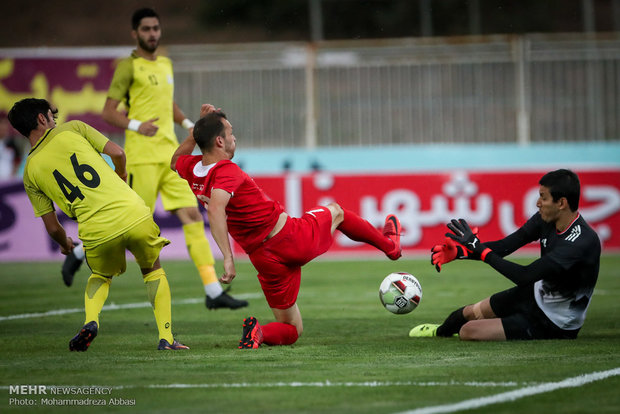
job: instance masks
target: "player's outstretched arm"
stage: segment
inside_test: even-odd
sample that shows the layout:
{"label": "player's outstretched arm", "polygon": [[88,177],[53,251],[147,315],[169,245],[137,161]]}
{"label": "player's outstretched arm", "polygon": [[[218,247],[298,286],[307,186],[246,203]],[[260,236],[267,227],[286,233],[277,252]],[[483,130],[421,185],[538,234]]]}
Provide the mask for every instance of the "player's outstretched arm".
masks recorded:
{"label": "player's outstretched arm", "polygon": [[229,284],[236,275],[234,260],[230,243],[228,236],[228,229],[226,219],[226,207],[232,195],[223,189],[213,189],[208,203],[207,212],[212,235],[223,255],[224,265],[224,275],[219,279],[223,283]]}
{"label": "player's outstretched arm", "polygon": [[521,286],[530,284],[545,277],[552,278],[562,276],[562,269],[560,265],[556,263],[548,256],[538,259],[529,265],[525,266],[506,260],[489,248],[479,240],[477,233],[472,230],[464,219],[460,219],[451,221],[448,226],[452,233],[447,233],[446,236],[454,240],[462,245],[468,250],[471,257],[486,262],[496,270],[514,283]]}
{"label": "player's outstretched arm", "polygon": [[550,279],[561,279],[565,273],[562,267],[547,256],[538,259],[528,265],[521,265],[507,260],[503,258],[491,251],[486,257],[485,263],[487,263],[505,277],[517,285],[522,286],[527,286],[543,278]]}

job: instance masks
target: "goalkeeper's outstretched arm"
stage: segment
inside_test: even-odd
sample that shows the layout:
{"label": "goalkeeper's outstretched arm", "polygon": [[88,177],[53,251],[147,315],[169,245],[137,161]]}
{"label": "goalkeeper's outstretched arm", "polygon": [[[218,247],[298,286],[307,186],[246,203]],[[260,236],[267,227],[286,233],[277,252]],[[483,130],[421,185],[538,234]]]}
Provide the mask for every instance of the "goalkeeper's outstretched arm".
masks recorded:
{"label": "goalkeeper's outstretched arm", "polygon": [[517,285],[525,285],[530,284],[543,278],[548,279],[561,276],[563,272],[562,267],[548,257],[544,257],[536,260],[528,265],[520,265],[503,258],[491,251],[486,256],[484,261],[493,267],[497,271]]}

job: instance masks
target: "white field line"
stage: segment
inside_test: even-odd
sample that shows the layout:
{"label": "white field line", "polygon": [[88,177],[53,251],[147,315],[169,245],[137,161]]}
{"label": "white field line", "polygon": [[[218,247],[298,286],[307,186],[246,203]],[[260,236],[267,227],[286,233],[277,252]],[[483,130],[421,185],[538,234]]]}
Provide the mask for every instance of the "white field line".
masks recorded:
{"label": "white field line", "polygon": [[[405,387],[417,386],[422,387],[442,387],[459,386],[493,388],[524,386],[526,387],[488,397],[483,397],[452,404],[418,409],[401,413],[402,414],[412,414],[451,413],[456,411],[470,409],[501,402],[512,401],[527,396],[556,390],[561,388],[576,387],[616,375],[620,375],[620,368],[610,370],[586,374],[556,382],[536,384],[531,382],[525,383],[518,383],[514,381],[498,382],[464,381],[432,381],[426,382],[404,381],[376,381],[354,382],[321,381],[313,382],[297,382],[213,383],[191,384],[174,383],[170,384],[141,384],[110,386],[104,385],[46,385],[49,387],[71,389],[95,388],[121,390],[136,389],[215,389],[238,388],[293,388],[304,387],[317,388],[340,387],[363,387],[368,388],[400,386]],[[0,390],[7,390],[10,386],[0,386]]]}
{"label": "white field line", "polygon": [[[258,383],[238,383],[184,384],[179,383],[167,384],[142,384],[113,386],[99,385],[46,385],[49,387],[70,389],[83,388],[101,388],[118,390],[135,389],[184,389],[217,388],[286,388],[309,387],[321,388],[326,387],[369,387],[416,386],[424,387],[447,386],[490,387],[514,387],[520,385],[525,385],[513,381],[503,382],[481,382],[471,381],[467,382],[447,381],[436,382],[392,381],[339,382],[326,381],[308,382],[286,382]],[[9,386],[0,386],[0,390],[9,388]]]}
{"label": "white field line", "polygon": [[[60,309],[43,312],[10,315],[4,316],[0,316],[0,322],[10,320],[36,318],[69,314],[84,312],[84,308],[70,308],[66,309]],[[150,308],[151,304],[148,302],[137,302],[139,303],[116,304],[112,303],[108,305],[103,306],[102,311],[106,311],[141,308]],[[181,305],[203,303],[205,299],[203,298],[189,298],[191,299],[175,300],[172,301],[172,305]],[[235,295],[236,298],[243,299],[253,299],[261,297],[263,296],[258,293],[250,293],[248,294],[241,294]]]}
{"label": "white field line", "polygon": [[620,375],[620,368],[616,368],[607,371],[595,372],[565,379],[558,382],[554,382],[544,383],[514,390],[490,396],[471,399],[462,401],[457,403],[426,407],[398,413],[396,414],[429,414],[450,413],[477,408],[494,404],[512,401],[525,397],[548,392],[554,391],[559,389],[579,387],[589,383],[605,379],[614,376]]}
{"label": "white field line", "polygon": [[146,388],[169,389],[175,388],[179,389],[200,388],[251,388],[258,387],[277,388],[314,387],[318,388],[327,387],[367,387],[371,388],[376,387],[405,386],[451,386],[455,385],[477,387],[512,387],[519,384],[512,382],[425,382],[401,381],[394,382],[390,381],[341,382],[334,382],[327,380],[326,381],[308,382],[290,382],[256,383],[202,384],[154,384],[143,386]]}

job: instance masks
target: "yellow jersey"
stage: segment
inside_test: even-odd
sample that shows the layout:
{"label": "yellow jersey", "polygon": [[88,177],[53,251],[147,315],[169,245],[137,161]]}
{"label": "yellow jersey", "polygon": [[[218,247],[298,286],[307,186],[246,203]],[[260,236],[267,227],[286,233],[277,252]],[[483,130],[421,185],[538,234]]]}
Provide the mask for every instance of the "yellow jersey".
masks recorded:
{"label": "yellow jersey", "polygon": [[79,237],[83,242],[85,247],[93,247],[116,237],[144,220],[151,218],[150,210],[143,201],[112,169],[100,154],[106,144],[109,140],[95,129],[80,121],[71,121],[47,131],[31,150],[27,158],[24,170],[24,187],[33,207],[35,216],[39,217],[55,210],[53,202],[67,215],[78,222]]}
{"label": "yellow jersey", "polygon": [[174,100],[174,85],[172,64],[169,58],[159,56],[153,61],[139,57],[134,51],[130,57],[121,60],[117,66],[108,93],[108,97],[122,102],[128,107],[128,117],[142,122],[159,118],[155,123],[159,128],[157,132],[152,138],[127,129],[125,136],[125,150],[127,158],[127,164],[169,163],[172,156],[178,146],[178,142],[174,130],[173,104]]}

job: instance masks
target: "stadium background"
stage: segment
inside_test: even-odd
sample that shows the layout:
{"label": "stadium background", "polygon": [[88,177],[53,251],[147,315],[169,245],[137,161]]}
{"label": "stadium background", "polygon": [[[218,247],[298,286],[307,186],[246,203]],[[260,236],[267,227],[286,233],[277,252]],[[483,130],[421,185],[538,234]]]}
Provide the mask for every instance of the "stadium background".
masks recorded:
{"label": "stadium background", "polygon": [[[533,2],[395,1],[316,0],[272,2],[151,2],[163,18],[162,52],[174,59],[176,102],[194,120],[201,102],[210,102],[225,109],[234,125],[239,147],[236,160],[294,215],[334,198],[379,226],[387,212],[398,211],[407,232],[403,240],[406,256],[425,252],[443,233],[445,220],[459,215],[480,226],[485,239],[500,238],[532,215],[538,176],[552,168],[571,167],[583,177],[583,214],[599,232],[606,251],[620,251],[620,5],[618,0],[547,2],[545,8]],[[61,120],[81,119],[95,126],[121,143],[123,133],[108,126],[99,117],[116,59],[127,55],[132,48],[129,24],[130,12],[143,3],[110,1],[93,8],[87,3],[72,1],[40,13],[23,13],[16,3],[2,6],[7,23],[0,30],[0,111],[6,112],[16,100],[29,96],[46,97],[60,108]],[[33,217],[19,178],[0,183],[0,260],[61,259],[56,247],[46,237],[42,224]],[[163,258],[186,258],[182,232],[175,218],[158,209],[156,219],[173,244],[163,252]],[[360,256],[370,252],[339,239],[332,254]],[[78,233],[71,221],[64,221],[71,234]]]}

